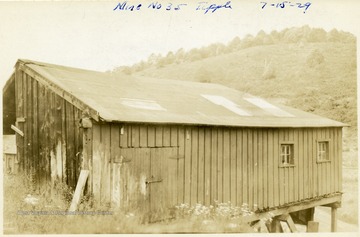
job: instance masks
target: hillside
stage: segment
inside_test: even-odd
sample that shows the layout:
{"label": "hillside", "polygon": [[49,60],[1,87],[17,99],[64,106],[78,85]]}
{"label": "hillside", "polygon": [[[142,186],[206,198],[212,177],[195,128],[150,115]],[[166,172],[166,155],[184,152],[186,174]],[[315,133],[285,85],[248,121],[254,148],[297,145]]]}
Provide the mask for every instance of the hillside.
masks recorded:
{"label": "hillside", "polygon": [[328,32],[321,29],[304,26],[282,30],[281,32],[273,31],[267,34],[261,30],[256,36],[248,35],[242,39],[236,37],[227,44],[217,43],[197,49],[186,51],[180,48],[176,53],[170,52],[164,56],[152,54],[146,61],[142,61],[130,67],[117,67],[111,72],[115,73],[119,72],[141,76],[147,76],[159,78],[196,81],[207,83],[217,83],[230,87],[316,114],[337,120],[351,126],[344,129],[344,163],[352,166],[357,163],[357,85],[356,38],[352,34],[334,29]]}
{"label": "hillside", "polygon": [[191,62],[175,63],[160,67],[154,66],[133,74],[161,78],[217,83],[221,84],[262,97],[279,100],[284,103],[297,108],[344,122],[356,127],[356,46],[352,43],[300,43],[295,44],[281,44],[251,47],[239,51]]}

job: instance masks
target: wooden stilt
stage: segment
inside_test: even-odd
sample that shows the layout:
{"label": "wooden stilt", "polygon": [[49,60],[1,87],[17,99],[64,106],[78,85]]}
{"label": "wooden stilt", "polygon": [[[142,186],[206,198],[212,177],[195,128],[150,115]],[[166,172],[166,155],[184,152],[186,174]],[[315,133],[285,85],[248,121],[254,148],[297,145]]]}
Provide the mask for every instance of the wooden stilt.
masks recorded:
{"label": "wooden stilt", "polygon": [[272,220],[270,227],[271,225],[270,232],[276,233],[279,233],[283,232],[280,222],[280,220],[276,218],[274,218],[273,221]]}
{"label": "wooden stilt", "polygon": [[261,233],[269,233],[269,230],[267,225],[263,220],[259,220],[253,227],[254,228]]}
{"label": "wooden stilt", "polygon": [[331,209],[331,232],[336,232],[337,230],[337,208],[336,206],[332,206]]}
{"label": "wooden stilt", "polygon": [[257,223],[252,226],[256,231],[261,232],[261,228],[260,230],[261,226],[261,222],[260,224],[261,221],[258,221]]}
{"label": "wooden stilt", "polygon": [[283,231],[282,227],[281,226],[280,220],[276,220],[275,227],[275,232],[278,233],[282,233]]}
{"label": "wooden stilt", "polygon": [[310,211],[308,219],[309,217],[309,221],[314,221],[315,208],[313,207],[314,208],[310,208]]}
{"label": "wooden stilt", "polygon": [[278,219],[280,221],[282,221],[286,223],[292,233],[297,232],[298,232],[296,227],[290,215],[288,214],[283,214],[285,215],[281,215],[275,218]]}
{"label": "wooden stilt", "polygon": [[318,232],[319,226],[319,222],[311,221],[310,220],[307,224],[307,232]]}
{"label": "wooden stilt", "polygon": [[289,214],[286,220],[287,223],[292,233],[294,233],[298,232],[298,231],[290,215]]}
{"label": "wooden stilt", "polygon": [[280,221],[280,223],[282,230],[283,233],[291,233],[291,231],[289,227],[286,222],[282,221]]}

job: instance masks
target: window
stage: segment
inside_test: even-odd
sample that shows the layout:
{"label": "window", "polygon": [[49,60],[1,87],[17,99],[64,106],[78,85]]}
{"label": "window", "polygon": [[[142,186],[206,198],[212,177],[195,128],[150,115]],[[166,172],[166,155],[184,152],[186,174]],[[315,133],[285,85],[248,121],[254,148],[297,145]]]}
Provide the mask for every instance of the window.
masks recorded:
{"label": "window", "polygon": [[294,166],[294,144],[281,144],[280,147],[280,162],[282,167],[290,166]]}
{"label": "window", "polygon": [[136,99],[128,98],[121,98],[121,104],[125,105],[126,106],[135,108],[139,109],[152,110],[163,111],[167,111],[162,106],[155,101],[151,100]]}
{"label": "window", "polygon": [[241,116],[252,116],[250,113],[241,108],[236,104],[232,101],[224,97],[216,95],[200,95],[203,97],[213,103],[224,107],[229,110]]}
{"label": "window", "polygon": [[329,141],[318,141],[317,150],[317,161],[319,162],[323,162],[330,161],[329,150]]}

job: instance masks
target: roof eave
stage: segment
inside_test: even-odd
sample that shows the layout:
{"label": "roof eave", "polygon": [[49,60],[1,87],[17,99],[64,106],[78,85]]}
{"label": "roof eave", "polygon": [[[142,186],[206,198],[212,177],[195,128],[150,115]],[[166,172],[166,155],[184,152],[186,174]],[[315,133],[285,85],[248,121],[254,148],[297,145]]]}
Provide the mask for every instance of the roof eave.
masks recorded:
{"label": "roof eave", "polygon": [[182,122],[178,122],[170,121],[166,122],[160,121],[162,122],[135,120],[128,121],[126,120],[117,120],[104,118],[100,116],[99,117],[99,122],[111,123],[128,124],[142,124],[165,125],[169,125],[192,126],[208,126],[231,127],[242,127],[265,128],[328,128],[332,127],[334,128],[351,127],[350,125],[335,121],[334,120],[334,124],[312,125],[296,124],[290,125],[286,125],[276,124],[278,125],[270,124],[231,124],[209,123],[200,123]]}

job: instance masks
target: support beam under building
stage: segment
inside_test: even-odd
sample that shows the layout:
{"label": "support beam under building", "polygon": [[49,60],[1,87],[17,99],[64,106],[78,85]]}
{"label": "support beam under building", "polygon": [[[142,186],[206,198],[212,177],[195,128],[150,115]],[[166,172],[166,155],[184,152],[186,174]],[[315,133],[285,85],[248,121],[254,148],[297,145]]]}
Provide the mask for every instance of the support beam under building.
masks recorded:
{"label": "support beam under building", "polygon": [[341,206],[341,201],[337,201],[339,202],[335,202],[323,205],[322,206],[330,207],[331,209],[331,232],[336,232],[337,230],[337,208],[340,208]]}
{"label": "support beam under building", "polygon": [[338,207],[334,206],[332,207],[331,208],[331,232],[336,232],[337,230],[337,208]]}

